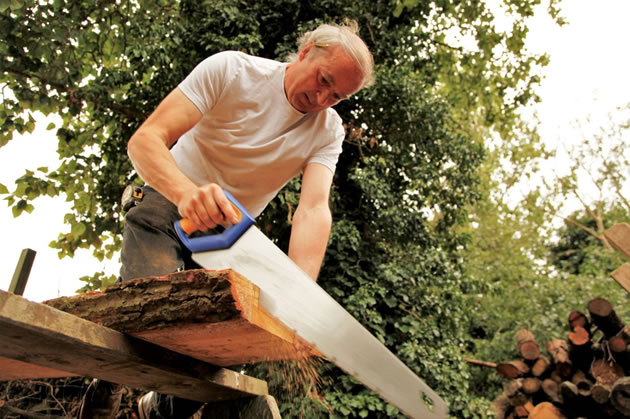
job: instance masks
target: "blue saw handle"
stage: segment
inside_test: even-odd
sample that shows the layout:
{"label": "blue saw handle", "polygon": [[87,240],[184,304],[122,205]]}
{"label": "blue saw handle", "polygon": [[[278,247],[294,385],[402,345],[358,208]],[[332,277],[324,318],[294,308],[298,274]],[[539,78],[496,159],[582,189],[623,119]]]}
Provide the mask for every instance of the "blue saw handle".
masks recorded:
{"label": "blue saw handle", "polygon": [[174,226],[180,239],[187,248],[192,252],[199,252],[224,249],[231,247],[246,230],[255,223],[254,219],[247,211],[229,192],[224,190],[225,195],[232,204],[239,216],[239,222],[228,226],[224,231],[219,234],[207,235],[193,238],[188,235],[194,232],[182,226],[182,221],[186,224],[191,224],[187,219],[175,221]]}

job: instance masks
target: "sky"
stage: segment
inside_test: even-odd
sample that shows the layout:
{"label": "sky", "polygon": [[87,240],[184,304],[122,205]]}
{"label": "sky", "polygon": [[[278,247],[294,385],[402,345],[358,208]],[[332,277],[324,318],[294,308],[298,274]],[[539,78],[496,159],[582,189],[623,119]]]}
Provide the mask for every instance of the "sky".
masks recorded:
{"label": "sky", "polygon": [[[630,27],[626,21],[630,13],[630,0],[564,0],[562,15],[570,22],[561,28],[554,25],[550,18],[537,18],[531,22],[526,46],[533,52],[550,54],[551,61],[544,71],[546,75],[538,91],[543,101],[534,108],[540,121],[539,132],[549,145],[571,144],[580,133],[576,127],[576,121],[583,123],[588,119],[596,126],[605,122],[608,114],[630,102],[630,84],[627,77],[630,64],[627,42],[630,38]],[[31,248],[37,252],[24,295],[29,300],[38,302],[62,296],[73,295],[83,284],[78,278],[104,269],[107,274],[116,274],[119,268],[118,261],[98,262],[88,250],[80,250],[73,259],[59,259],[55,250],[47,246],[60,232],[69,230],[63,223],[63,216],[70,207],[61,199],[42,198],[34,202],[35,210],[14,219],[5,201],[0,201],[0,223],[2,230],[0,237],[0,289],[8,290],[22,249]],[[32,134],[16,138],[0,149],[0,182],[12,190],[14,180],[23,174],[25,169],[34,170],[41,166],[56,168],[56,139],[52,131],[46,131],[49,120],[41,120]]]}

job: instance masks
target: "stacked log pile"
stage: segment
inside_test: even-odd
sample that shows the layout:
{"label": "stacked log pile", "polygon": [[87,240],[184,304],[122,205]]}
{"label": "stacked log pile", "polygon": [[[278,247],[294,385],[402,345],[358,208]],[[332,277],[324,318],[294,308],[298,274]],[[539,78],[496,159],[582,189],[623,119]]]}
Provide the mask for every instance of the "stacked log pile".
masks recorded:
{"label": "stacked log pile", "polygon": [[519,330],[515,337],[518,358],[498,364],[470,362],[494,367],[499,375],[505,379],[503,393],[492,403],[498,418],[529,418],[533,419],[576,418],[617,418],[630,417],[630,324],[625,326],[610,302],[602,298],[596,298],[587,303],[588,315],[577,311],[569,314],[568,319],[569,332],[566,339],[553,339],[545,344],[546,354],[543,354],[535,337],[529,330]]}

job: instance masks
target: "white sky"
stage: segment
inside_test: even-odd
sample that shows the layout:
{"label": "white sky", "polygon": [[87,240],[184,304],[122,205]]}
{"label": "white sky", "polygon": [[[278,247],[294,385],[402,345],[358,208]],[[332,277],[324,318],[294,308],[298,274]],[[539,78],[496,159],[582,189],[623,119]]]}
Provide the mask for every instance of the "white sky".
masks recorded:
{"label": "white sky", "polygon": [[[548,143],[571,142],[577,134],[574,123],[590,117],[595,124],[604,123],[609,112],[630,102],[630,57],[627,43],[630,38],[630,26],[626,22],[630,12],[630,0],[565,0],[562,14],[570,23],[562,28],[555,27],[549,19],[537,19],[531,23],[527,46],[534,52],[549,52],[552,62],[545,69],[546,77],[539,91],[543,102],[535,108],[541,122],[540,133]],[[59,199],[42,199],[35,202],[35,211],[15,219],[4,202],[0,202],[0,221],[3,233],[0,237],[0,289],[8,290],[21,250],[26,247],[38,251],[24,296],[34,302],[72,294],[84,284],[77,279],[104,268],[109,275],[118,271],[117,261],[104,264],[91,257],[91,251],[82,251],[73,259],[59,260],[54,249],[47,246],[62,231],[67,231],[62,221],[68,204]],[[13,180],[22,175],[26,168],[33,170],[41,166],[56,168],[56,147],[56,138],[44,129],[49,122],[41,122],[32,135],[14,140],[0,149],[0,181],[10,189],[14,188]]]}

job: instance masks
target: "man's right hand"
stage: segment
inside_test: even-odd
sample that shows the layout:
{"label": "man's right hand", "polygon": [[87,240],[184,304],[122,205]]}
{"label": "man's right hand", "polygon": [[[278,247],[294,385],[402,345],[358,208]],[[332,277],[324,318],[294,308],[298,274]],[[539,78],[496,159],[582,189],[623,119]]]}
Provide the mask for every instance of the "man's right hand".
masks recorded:
{"label": "man's right hand", "polygon": [[185,218],[191,220],[202,232],[214,228],[218,225],[229,223],[233,224],[238,222],[238,215],[220,186],[213,183],[201,186],[192,188],[183,194],[177,205],[180,215]]}

